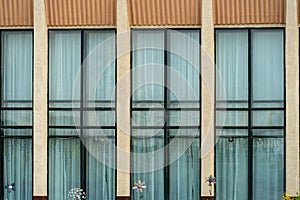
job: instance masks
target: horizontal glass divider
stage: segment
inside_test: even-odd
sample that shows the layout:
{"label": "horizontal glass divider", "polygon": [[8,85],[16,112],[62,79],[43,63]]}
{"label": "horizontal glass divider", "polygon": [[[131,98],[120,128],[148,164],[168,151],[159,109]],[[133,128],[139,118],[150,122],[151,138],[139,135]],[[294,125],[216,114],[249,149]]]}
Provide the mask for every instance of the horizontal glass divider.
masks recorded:
{"label": "horizontal glass divider", "polygon": [[111,110],[115,111],[117,109],[114,107],[87,107],[79,108],[81,107],[71,108],[65,108],[51,107],[53,108],[49,107],[49,111],[95,111],[93,110],[99,111],[97,110],[102,111],[111,111]]}
{"label": "horizontal glass divider", "polygon": [[[162,136],[151,136],[147,137],[147,135],[141,136],[135,136],[131,135],[132,138],[135,139],[145,139],[150,138],[148,139],[156,138],[160,138],[164,139],[164,138],[163,134]],[[176,135],[177,136],[167,136],[167,138],[179,138],[186,139],[184,138],[189,139],[200,139],[200,135],[196,136],[182,136],[184,135],[180,136]]]}
{"label": "horizontal glass divider", "polygon": [[282,126],[215,126],[216,129],[283,129],[286,127]]}
{"label": "horizontal glass divider", "polygon": [[1,107],[0,110],[8,111],[11,110],[21,110],[19,111],[25,110],[29,110],[30,111],[34,109],[31,107]]}
{"label": "horizontal glass divider", "polygon": [[165,126],[167,127],[159,126],[132,126],[132,129],[200,129],[200,126]]}
{"label": "horizontal glass divider", "polygon": [[102,138],[106,139],[104,138],[114,139],[117,137],[115,136],[111,136],[95,135],[91,136],[81,135],[82,136],[78,135],[48,135],[48,138],[63,138],[61,139],[66,138],[77,138],[75,139],[84,138],[92,138],[96,137],[98,138]]}
{"label": "horizontal glass divider", "polygon": [[270,108],[262,107],[258,107],[256,108],[216,108],[216,111],[274,111],[272,110],[277,111],[284,111],[285,109],[286,108],[274,107],[268,107]]}
{"label": "horizontal glass divider", "polygon": [[196,107],[198,108],[132,108],[132,111],[165,111],[163,110],[172,111],[200,111],[200,107]]}
{"label": "horizontal glass divider", "polygon": [[74,103],[72,102],[77,103],[82,103],[80,102],[87,103],[115,103],[115,101],[113,100],[48,100],[48,103]]}
{"label": "horizontal glass divider", "polygon": [[6,136],[7,135],[3,135],[1,136],[0,137],[2,139],[32,139],[33,137],[32,135],[28,136],[30,135],[26,136],[17,136],[19,135],[14,136],[10,135]]}
{"label": "horizontal glass divider", "polygon": [[257,136],[259,135],[245,136],[247,135],[243,136],[232,136],[220,135],[216,137],[221,138],[228,138],[226,139],[235,138],[284,138],[284,136],[269,136],[263,135]]}
{"label": "horizontal glass divider", "polygon": [[33,100],[2,100],[2,103],[33,103]]}
{"label": "horizontal glass divider", "polygon": [[31,129],[34,127],[32,126],[23,126],[19,125],[21,126],[0,126],[0,129]]}
{"label": "horizontal glass divider", "polygon": [[[249,103],[249,101],[247,100],[216,100],[216,103]],[[251,103],[284,103],[284,100],[252,100]]]}
{"label": "horizontal glass divider", "polygon": [[50,129],[116,129],[116,127],[114,126],[62,126],[56,125],[58,126],[51,126],[53,125],[47,127]]}
{"label": "horizontal glass divider", "polygon": [[[132,100],[132,103],[160,103],[164,104],[164,100],[159,101],[161,100]],[[172,103],[200,103],[200,101],[196,100],[189,100],[175,101],[177,100],[171,101],[173,100],[169,101],[167,99],[167,104]]]}

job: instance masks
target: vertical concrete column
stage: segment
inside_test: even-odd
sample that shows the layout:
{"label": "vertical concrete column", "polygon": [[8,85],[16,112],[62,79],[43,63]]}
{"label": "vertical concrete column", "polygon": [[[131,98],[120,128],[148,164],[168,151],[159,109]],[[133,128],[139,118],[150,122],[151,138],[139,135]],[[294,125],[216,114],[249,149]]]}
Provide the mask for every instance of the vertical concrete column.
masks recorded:
{"label": "vertical concrete column", "polygon": [[130,195],[130,83],[130,31],[128,19],[127,0],[117,0],[117,197],[126,197],[122,199],[127,199]]}
{"label": "vertical concrete column", "polygon": [[33,137],[33,197],[43,197],[47,196],[47,87],[47,45],[47,33],[46,16],[45,9],[44,0],[34,0],[34,85],[34,103],[33,109],[34,114]]}
{"label": "vertical concrete column", "polygon": [[296,192],[299,192],[299,30],[297,16],[297,0],[287,0],[286,3],[286,47],[285,56],[286,82],[286,164],[285,162],[286,170],[286,191],[292,195],[296,195]]}
{"label": "vertical concrete column", "polygon": [[202,196],[210,196],[208,185],[204,182],[209,175],[214,175],[214,92],[215,67],[214,64],[214,32],[212,0],[202,0],[202,15],[201,38],[201,66],[202,88],[202,95],[201,102],[202,100],[201,129],[201,156],[202,160],[201,169],[201,190]]}

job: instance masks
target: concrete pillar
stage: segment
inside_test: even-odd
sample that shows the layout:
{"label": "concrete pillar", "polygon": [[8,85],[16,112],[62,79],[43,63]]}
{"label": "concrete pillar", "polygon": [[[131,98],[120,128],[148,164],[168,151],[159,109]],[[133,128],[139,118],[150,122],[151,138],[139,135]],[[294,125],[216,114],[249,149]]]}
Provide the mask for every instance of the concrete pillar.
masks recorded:
{"label": "concrete pillar", "polygon": [[202,99],[201,130],[201,159],[202,157],[201,172],[202,175],[201,180],[201,190],[202,196],[210,196],[209,188],[205,182],[206,178],[210,175],[214,175],[214,92],[215,73],[214,58],[214,30],[212,0],[202,0],[202,15],[201,38],[201,66],[202,88]]}
{"label": "concrete pillar", "polygon": [[130,31],[128,19],[127,0],[117,0],[117,83],[117,149],[117,197],[129,197],[131,188],[130,187]]}
{"label": "concrete pillar", "polygon": [[48,60],[47,51],[48,44],[47,39],[47,33],[46,16],[45,9],[44,0],[34,0],[34,95],[33,104],[34,102],[33,111],[34,115],[33,128],[33,196],[41,196],[39,197],[47,196],[47,87],[47,58]]}
{"label": "concrete pillar", "polygon": [[286,59],[286,78],[285,76],[286,82],[286,164],[285,162],[286,170],[286,192],[292,195],[296,195],[296,192],[299,192],[299,31],[297,15],[297,0],[286,0],[286,37],[285,41],[286,45]]}

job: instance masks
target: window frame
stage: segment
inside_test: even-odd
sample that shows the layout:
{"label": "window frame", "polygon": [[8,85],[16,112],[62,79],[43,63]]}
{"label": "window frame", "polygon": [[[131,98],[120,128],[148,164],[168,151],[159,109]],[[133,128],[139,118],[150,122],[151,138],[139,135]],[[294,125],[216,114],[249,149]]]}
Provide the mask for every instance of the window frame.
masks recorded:
{"label": "window frame", "polygon": [[[32,199],[34,195],[33,186],[34,188],[34,150],[33,146],[34,142],[33,136],[34,132],[34,30],[31,28],[20,29],[16,29],[12,28],[13,29],[0,29],[0,63],[2,66],[2,52],[3,54],[2,47],[2,34],[5,32],[16,32],[14,33],[30,32],[32,40],[31,42],[32,46],[31,56],[32,58],[32,62],[31,71],[32,75],[31,80],[31,107],[16,107],[18,108],[12,107],[2,107],[3,93],[2,94],[3,89],[2,84],[3,74],[2,67],[1,65],[0,82],[1,85],[0,90],[1,96],[0,113],[0,117],[2,121],[2,111],[31,111],[31,115],[32,121],[31,125],[22,125],[12,126],[14,125],[7,126],[3,126],[1,122],[0,125],[0,148],[2,152],[4,152],[4,140],[7,139],[31,139],[31,143],[32,147],[31,154],[32,160],[31,164],[32,178],[31,176],[32,181],[31,185],[32,195]],[[31,135],[19,136],[7,136],[3,135],[3,129],[26,129],[31,130]],[[3,177],[4,177],[3,173],[4,169],[4,157],[3,153],[1,153],[0,154],[0,166],[1,164],[0,171],[0,188],[4,188],[4,181]],[[5,192],[6,191],[2,190],[0,192],[0,196],[4,196]]]}
{"label": "window frame", "polygon": [[[85,147],[80,138],[81,138],[84,130],[96,130],[100,128],[103,129],[108,129],[114,130],[114,137],[108,137],[115,139],[115,145],[117,141],[117,89],[115,89],[115,94],[114,107],[108,107],[102,108],[92,107],[88,108],[83,106],[84,87],[83,87],[85,79],[84,76],[86,71],[81,70],[80,75],[80,104],[79,108],[75,108],[71,107],[65,108],[57,107],[59,108],[52,108],[49,106],[51,101],[49,93],[50,89],[50,52],[50,32],[73,32],[75,31],[80,32],[80,41],[81,45],[80,56],[81,63],[80,70],[84,61],[85,57],[84,53],[85,38],[85,32],[94,31],[113,31],[115,38],[115,45],[114,49],[115,53],[114,76],[115,80],[114,83],[116,87],[117,81],[117,32],[116,28],[78,28],[80,29],[73,28],[63,29],[61,28],[48,29],[47,38],[48,49],[47,70],[47,109],[47,145],[48,143],[47,149],[48,153],[47,154],[47,193],[49,198],[49,173],[50,169],[49,162],[49,145],[50,139],[60,138],[69,139],[80,139],[80,187],[86,192],[87,187],[86,178],[87,151]],[[53,135],[49,135],[51,129],[63,129],[76,130],[79,128],[76,126],[71,126],[49,125],[49,121],[50,111],[73,111],[74,109],[80,111],[80,135],[67,135],[61,136]],[[92,109],[103,111],[115,111],[114,115],[115,119],[114,126],[94,126],[84,125],[83,120],[84,111],[88,111]],[[114,182],[115,189],[114,194],[117,198],[117,168],[113,170],[115,175]],[[117,151],[115,151],[115,160],[114,158],[115,166],[117,163]]]}
{"label": "window frame", "polygon": [[[133,138],[132,133],[134,129],[153,130],[163,130],[164,134],[163,138],[164,142],[164,146],[166,146],[174,136],[170,136],[169,130],[177,130],[181,129],[188,130],[198,129],[199,133],[197,137],[187,136],[181,136],[184,138],[189,138],[191,137],[197,139],[199,143],[199,154],[201,154],[201,113],[202,109],[201,100],[202,92],[201,87],[202,87],[201,64],[201,28],[131,28],[130,31],[130,95],[131,93],[130,100],[130,152],[134,152],[133,151]],[[164,117],[165,121],[163,126],[133,126],[132,122],[133,118],[133,111],[148,111],[150,108],[133,108],[133,93],[132,95],[133,88],[133,53],[134,49],[133,42],[134,44],[133,32],[144,31],[155,32],[159,31],[163,32],[164,42],[163,46],[164,76],[164,82],[163,101],[164,107],[160,109],[153,108],[150,110],[159,111],[164,111]],[[168,102],[168,70],[165,70],[168,65],[168,45],[170,41],[168,37],[168,30],[173,31],[184,31],[189,30],[198,31],[199,37],[199,86],[199,100],[191,103],[196,103],[200,106],[191,108],[171,108],[167,106]],[[199,126],[177,126],[167,125],[168,122],[166,113],[170,111],[199,111]],[[169,164],[163,168],[164,174],[164,199],[170,199],[169,195],[170,191],[170,164]],[[199,156],[199,196],[201,199],[201,159]],[[130,185],[133,185],[136,180],[133,180],[133,176],[134,172],[130,171]],[[164,150],[164,163],[166,158],[168,160],[169,155],[169,151]],[[133,157],[131,153],[130,157],[131,169],[133,162]],[[134,191],[130,190],[130,197],[133,198]],[[138,100],[137,101],[146,102],[148,101]]]}
{"label": "window frame", "polygon": [[[253,139],[258,138],[283,138],[283,162],[284,160],[283,168],[284,166],[283,175],[284,177],[283,190],[286,191],[286,54],[285,43],[286,34],[285,28],[279,27],[244,27],[242,28],[214,28],[214,55],[215,69],[217,69],[217,32],[227,30],[233,31],[237,31],[246,30],[248,35],[248,61],[247,59],[248,66],[247,70],[248,86],[248,101],[247,99],[248,106],[244,108],[217,108],[217,70],[215,70],[214,91],[215,89],[214,100],[214,140],[217,145],[217,138],[223,138],[227,139],[236,138],[246,138],[248,142],[248,199],[253,199],[253,162],[254,164],[253,155]],[[252,68],[253,70],[252,61],[252,30],[281,30],[283,35],[282,34],[283,46],[283,84],[283,107],[260,107],[252,108],[252,98],[253,97],[252,90],[253,86],[252,81]],[[283,111],[283,126],[252,126],[252,111]],[[217,111],[246,111],[248,118],[247,126],[217,126],[217,121],[216,116]],[[217,130],[223,130],[221,129],[242,130],[247,130],[248,135],[242,136],[217,136]],[[266,136],[253,135],[251,130],[259,130],[257,129],[274,130],[283,130],[283,136],[278,136],[274,135]],[[217,175],[217,166],[216,168],[217,160],[217,152],[216,154],[217,148],[215,144],[214,151],[215,152],[214,157],[214,174]],[[218,185],[215,186],[217,189]]]}

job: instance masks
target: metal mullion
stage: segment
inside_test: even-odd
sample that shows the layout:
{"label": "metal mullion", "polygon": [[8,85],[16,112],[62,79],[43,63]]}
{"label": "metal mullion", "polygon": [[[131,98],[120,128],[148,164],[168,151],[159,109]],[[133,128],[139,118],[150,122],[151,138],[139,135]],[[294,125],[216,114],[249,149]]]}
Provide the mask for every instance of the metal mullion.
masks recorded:
{"label": "metal mullion", "polygon": [[251,29],[248,29],[248,110],[249,108],[248,115],[248,177],[248,196],[249,200],[252,200],[252,193],[253,187],[252,189],[253,177],[253,150],[252,131],[251,127],[252,123],[252,114],[251,110],[252,104],[251,106],[252,100],[252,65],[251,67],[252,63],[252,49],[251,44],[252,46],[251,39]]}
{"label": "metal mullion", "polygon": [[[4,187],[4,141],[2,137],[0,140],[0,147],[1,151],[0,156],[0,160],[1,164],[0,169],[0,188],[5,188]],[[2,108],[3,97],[2,78],[2,73],[3,71],[2,66],[5,66],[2,63],[2,32],[0,29],[0,65],[1,69],[0,78],[0,86],[1,84],[0,91],[1,98],[0,101],[0,108]],[[1,197],[4,197],[3,189],[0,192]],[[0,135],[3,136],[3,131],[1,128],[0,133]],[[0,111],[0,119],[2,119],[2,111]],[[2,126],[2,123],[1,124]]]}
{"label": "metal mullion", "polygon": [[86,162],[85,164],[86,156],[86,152],[83,143],[84,138],[82,137],[83,135],[83,113],[85,94],[84,95],[85,89],[84,91],[85,83],[85,72],[84,74],[85,66],[83,65],[84,57],[84,30],[81,30],[81,67],[80,74],[81,72],[80,79],[80,87],[81,85],[80,92],[80,155],[81,157],[80,162],[81,168],[80,172],[81,184],[81,188],[86,191]]}
{"label": "metal mullion", "polygon": [[[167,147],[169,142],[168,133],[170,132],[167,130],[168,122],[168,114],[167,110],[168,104],[167,98],[168,99],[168,52],[168,40],[167,42],[168,36],[168,31],[166,28],[164,31],[164,110],[165,108],[164,115],[164,121],[165,119],[164,126],[164,146]],[[166,200],[170,199],[169,198],[169,176],[170,178],[169,171],[169,150],[168,148],[164,148],[164,166],[165,164],[164,171],[164,196]]]}

